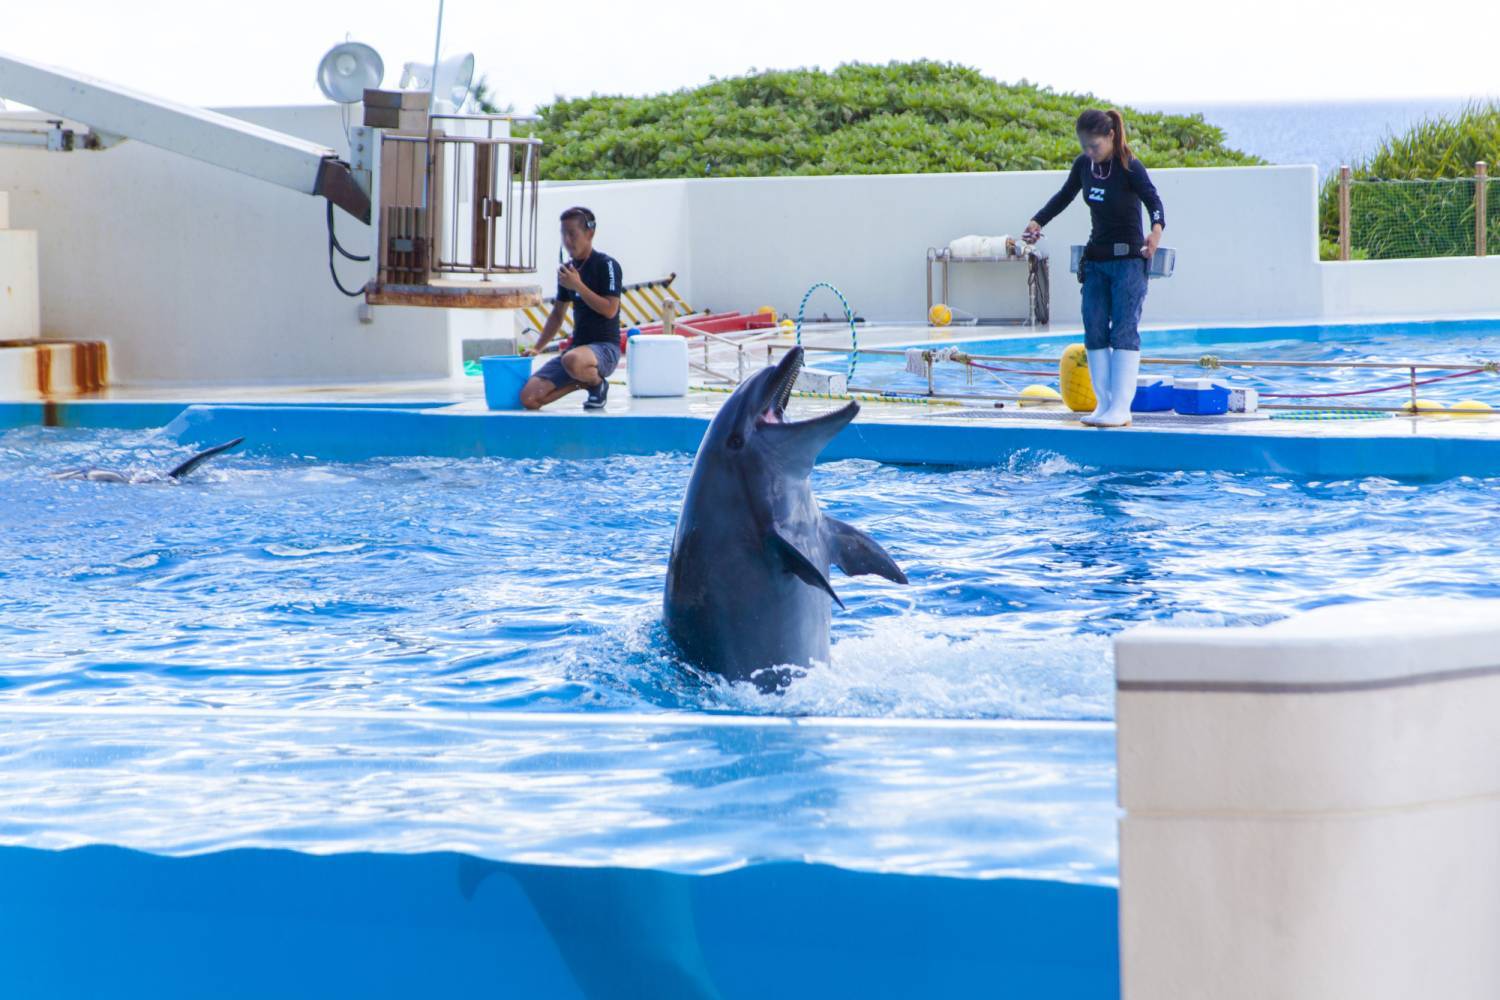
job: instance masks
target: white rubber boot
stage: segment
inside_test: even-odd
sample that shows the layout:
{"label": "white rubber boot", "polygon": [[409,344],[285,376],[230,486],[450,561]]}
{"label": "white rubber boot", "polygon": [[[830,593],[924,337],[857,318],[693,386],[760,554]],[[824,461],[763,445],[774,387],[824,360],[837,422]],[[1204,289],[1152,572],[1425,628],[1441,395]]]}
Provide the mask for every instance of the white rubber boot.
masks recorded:
{"label": "white rubber boot", "polygon": [[1136,391],[1140,360],[1140,350],[1113,350],[1110,371],[1110,406],[1094,423],[1095,427],[1123,427],[1131,424],[1131,406]]}
{"label": "white rubber boot", "polygon": [[1096,407],[1091,413],[1081,418],[1083,424],[1097,426],[1100,419],[1108,409],[1110,390],[1111,352],[1109,348],[1086,351],[1088,362],[1090,380],[1096,399]]}

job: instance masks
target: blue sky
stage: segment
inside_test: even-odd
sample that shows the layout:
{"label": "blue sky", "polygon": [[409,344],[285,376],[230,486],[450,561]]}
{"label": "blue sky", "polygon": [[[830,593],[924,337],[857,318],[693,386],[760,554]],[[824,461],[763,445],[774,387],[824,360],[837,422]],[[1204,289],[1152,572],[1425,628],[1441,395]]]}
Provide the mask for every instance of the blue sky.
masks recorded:
{"label": "blue sky", "polygon": [[[1144,107],[1169,102],[1479,96],[1500,93],[1492,41],[1500,32],[1500,3],[1464,0],[1435,7],[1441,16],[1416,16],[1411,5],[1349,5],[1285,0],[1226,4],[1203,0],[1039,3],[1008,0],[949,0],[936,4],[762,0],[749,5],[670,1],[629,4],[596,0],[531,5],[447,0],[444,52],[473,51],[501,100],[526,110],[559,94],[650,93],[760,69],[927,57],[967,63],[1003,80],[1027,79]],[[64,66],[199,106],[322,102],[312,77],[320,54],[347,34],[373,45],[385,59],[390,86],[404,61],[431,58],[437,4],[319,0],[99,2],[93,0],[11,4],[0,19],[0,51]]]}

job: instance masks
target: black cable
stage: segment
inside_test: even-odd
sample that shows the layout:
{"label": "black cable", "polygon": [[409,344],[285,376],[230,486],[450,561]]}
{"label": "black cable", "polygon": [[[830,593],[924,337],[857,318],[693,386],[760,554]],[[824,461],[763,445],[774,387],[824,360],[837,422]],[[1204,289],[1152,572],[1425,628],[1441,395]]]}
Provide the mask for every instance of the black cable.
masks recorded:
{"label": "black cable", "polygon": [[350,254],[339,245],[334,230],[333,209],[332,202],[327,202],[327,224],[329,236],[329,247],[328,252],[329,268],[332,279],[337,289],[347,297],[361,297],[364,293],[364,288],[352,291],[346,288],[342,283],[336,271],[334,253],[336,249],[346,257],[356,261],[369,261],[369,256],[360,257]]}
{"label": "black cable", "polygon": [[327,215],[327,224],[331,243],[336,250],[349,260],[360,262],[368,262],[370,259],[369,255],[356,255],[349,252],[338,242],[335,232],[333,212],[333,204],[330,200],[326,203]]}

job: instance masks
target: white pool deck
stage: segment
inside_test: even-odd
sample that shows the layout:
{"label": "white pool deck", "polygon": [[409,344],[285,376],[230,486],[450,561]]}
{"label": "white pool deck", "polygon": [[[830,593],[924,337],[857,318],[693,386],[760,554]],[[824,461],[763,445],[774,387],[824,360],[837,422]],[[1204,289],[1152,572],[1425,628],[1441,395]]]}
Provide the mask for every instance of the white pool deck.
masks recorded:
{"label": "white pool deck", "polygon": [[[1081,435],[1163,433],[1178,434],[1332,439],[1408,437],[1412,438],[1500,440],[1500,396],[1495,415],[1427,414],[1368,419],[1283,419],[1266,410],[1255,414],[1196,417],[1167,413],[1136,414],[1132,427],[1106,430],[1087,427],[1060,403],[1020,407],[1012,400],[998,406],[980,400],[952,400],[936,403],[863,400],[859,423],[978,425],[1076,430]],[[481,378],[467,375],[461,379],[303,384],[118,385],[76,400],[124,403],[325,406],[376,404],[383,406],[443,407],[445,413],[473,416],[488,413]],[[935,347],[965,339],[1032,341],[1076,334],[1081,342],[1082,327],[1065,325],[1046,327],[954,327],[939,330],[923,325],[884,325],[859,329],[861,348],[928,343]],[[694,385],[686,397],[633,399],[625,382],[627,358],[615,376],[607,409],[589,414],[590,419],[606,420],[630,416],[683,416],[711,419],[728,395],[729,383],[708,383],[694,374]],[[851,346],[847,326],[824,325],[806,330],[803,341],[806,347],[845,351]],[[532,414],[514,414],[536,419],[580,413],[584,395],[579,391]],[[843,406],[843,401],[798,397],[790,406],[794,420]],[[738,364],[734,349],[715,344],[708,358],[715,371],[734,373]],[[747,371],[766,363],[766,341],[745,348]],[[1391,393],[1383,405],[1399,405],[1406,397]],[[786,336],[770,343],[787,347],[795,341]],[[692,360],[703,361],[699,346],[693,346]],[[1155,327],[1148,325],[1142,329],[1181,329],[1180,325]],[[808,363],[817,366],[817,352],[811,351]],[[973,392],[986,393],[985,386],[976,383]]]}

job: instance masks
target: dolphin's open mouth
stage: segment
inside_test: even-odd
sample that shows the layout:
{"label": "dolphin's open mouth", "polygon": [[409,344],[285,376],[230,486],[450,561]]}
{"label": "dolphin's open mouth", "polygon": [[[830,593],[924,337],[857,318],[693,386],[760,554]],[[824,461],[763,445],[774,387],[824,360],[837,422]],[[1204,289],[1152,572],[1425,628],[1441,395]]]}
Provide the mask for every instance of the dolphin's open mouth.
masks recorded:
{"label": "dolphin's open mouth", "polygon": [[772,388],[768,405],[759,418],[760,422],[766,424],[785,423],[785,412],[799,374],[804,365],[803,352],[798,349],[793,351],[781,365],[777,379]]}
{"label": "dolphin's open mouth", "polygon": [[827,439],[852,420],[859,411],[859,403],[851,401],[846,407],[804,420],[793,422],[787,419],[786,410],[805,362],[803,350],[799,347],[791,350],[776,368],[765,407],[755,419],[758,428],[805,432],[802,436],[819,431],[807,440]]}

